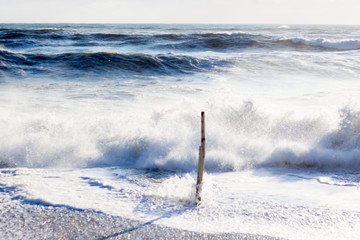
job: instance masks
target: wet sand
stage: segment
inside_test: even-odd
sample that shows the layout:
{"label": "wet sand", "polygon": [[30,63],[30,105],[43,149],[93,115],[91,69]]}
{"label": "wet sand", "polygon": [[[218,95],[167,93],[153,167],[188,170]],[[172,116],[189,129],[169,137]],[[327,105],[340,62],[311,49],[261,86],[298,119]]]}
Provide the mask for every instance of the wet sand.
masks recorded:
{"label": "wet sand", "polygon": [[2,206],[0,210],[0,239],[92,239],[96,240],[115,239],[199,239],[252,239],[250,240],[281,239],[266,236],[237,233],[217,233],[217,234],[193,232],[179,229],[171,228],[155,224],[157,219],[147,222],[142,222],[128,219],[121,217],[108,215],[103,213],[87,210],[76,209],[66,206],[49,206],[34,203],[24,203],[19,200],[15,199],[9,203],[0,203]]}

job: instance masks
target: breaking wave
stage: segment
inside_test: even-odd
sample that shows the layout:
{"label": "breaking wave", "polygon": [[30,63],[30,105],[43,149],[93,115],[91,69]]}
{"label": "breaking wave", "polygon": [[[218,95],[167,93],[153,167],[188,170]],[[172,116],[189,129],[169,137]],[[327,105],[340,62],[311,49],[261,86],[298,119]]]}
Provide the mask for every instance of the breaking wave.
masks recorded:
{"label": "breaking wave", "polygon": [[[193,114],[192,104],[188,103],[183,110],[170,109],[162,111],[118,112],[110,112],[93,107],[91,112],[76,108],[67,113],[49,111],[33,114],[23,113],[14,120],[12,112],[4,112],[0,122],[1,134],[6,141],[2,141],[0,147],[0,167],[95,167],[112,166],[191,171],[196,169],[197,164],[199,140],[199,118]],[[323,118],[295,120],[285,115],[281,118],[271,119],[257,110],[252,101],[247,101],[235,108],[228,108],[219,106],[209,109],[207,120],[207,131],[206,170],[211,171],[236,171],[267,166],[289,168],[337,169],[360,169],[360,112],[347,108],[340,110],[341,119],[337,128],[329,130],[329,125]]]}
{"label": "breaking wave", "polygon": [[358,40],[343,40],[333,41],[325,39],[318,39],[312,40],[300,38],[296,38],[287,40],[282,40],[279,42],[283,42],[285,45],[291,43],[289,44],[295,47],[316,47],[320,49],[327,50],[356,50],[360,49],[360,41]]}

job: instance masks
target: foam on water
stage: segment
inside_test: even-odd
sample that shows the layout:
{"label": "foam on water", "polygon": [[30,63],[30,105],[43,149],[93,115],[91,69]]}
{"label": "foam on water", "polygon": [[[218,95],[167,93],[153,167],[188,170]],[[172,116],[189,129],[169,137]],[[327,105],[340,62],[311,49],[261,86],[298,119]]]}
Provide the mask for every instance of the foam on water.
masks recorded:
{"label": "foam on water", "polygon": [[297,38],[295,39],[291,39],[292,42],[297,43],[301,43],[306,45],[315,46],[331,49],[340,50],[355,50],[360,49],[360,41],[353,39],[355,40],[341,40],[333,41],[325,39],[316,39],[314,40]]}
{"label": "foam on water", "polygon": [[[259,96],[252,100],[243,100],[230,90],[213,92],[211,88],[219,85],[215,82],[204,88],[200,85],[187,88],[186,83],[178,83],[178,88],[168,87],[150,86],[135,94],[125,87],[120,88],[109,85],[98,88],[98,83],[94,83],[94,93],[89,85],[70,86],[69,91],[65,91],[65,86],[57,85],[36,90],[26,90],[19,88],[4,88],[2,94],[1,133],[3,137],[0,146],[0,160],[2,166],[25,167],[83,167],[106,166],[124,166],[140,168],[154,168],[191,170],[196,167],[199,129],[198,113],[204,109],[207,113],[207,134],[208,138],[207,169],[219,171],[237,170],[262,166],[302,167],[335,169],[340,168],[360,168],[359,147],[359,113],[355,104],[343,107],[338,105],[340,111],[328,101],[329,109],[319,111],[324,105],[303,110],[304,105],[294,105],[299,100],[287,101],[287,105],[277,98],[267,98],[267,104]],[[88,93],[71,92],[74,87]],[[298,112],[294,114],[294,107],[299,107]],[[108,99],[109,94],[118,97]],[[174,93],[168,95],[169,90]],[[281,110],[275,111],[279,106]]]}
{"label": "foam on water", "polygon": [[[0,60],[0,199],[8,205],[16,204],[92,210],[152,223],[201,232],[226,232],[258,234],[294,239],[356,239],[360,225],[359,206],[360,135],[358,30],[354,27],[314,26],[291,26],[285,29],[277,26],[209,26],[107,25],[71,25],[7,26],[0,29],[1,34],[9,37],[1,40]],[[195,175],[200,141],[200,111],[206,111],[206,173],[201,207],[194,208]],[[33,39],[40,45],[32,45]]]}
{"label": "foam on water", "polygon": [[69,206],[80,209],[91,209],[113,215],[120,215],[124,217],[145,221],[153,221],[160,224],[176,228],[208,233],[225,232],[259,234],[294,239],[324,239],[352,239],[357,237],[360,219],[358,202],[360,198],[358,180],[350,178],[340,180],[335,173],[305,172],[296,170],[268,169],[249,170],[240,172],[226,173],[211,173],[204,176],[205,182],[203,188],[202,203],[200,207],[194,207],[195,202],[195,173],[188,174],[131,170],[127,170],[116,168],[96,168],[92,169],[70,170],[20,169],[14,170],[5,170],[1,171],[1,177],[8,190],[13,199],[21,200],[25,204],[35,204],[55,206]]}

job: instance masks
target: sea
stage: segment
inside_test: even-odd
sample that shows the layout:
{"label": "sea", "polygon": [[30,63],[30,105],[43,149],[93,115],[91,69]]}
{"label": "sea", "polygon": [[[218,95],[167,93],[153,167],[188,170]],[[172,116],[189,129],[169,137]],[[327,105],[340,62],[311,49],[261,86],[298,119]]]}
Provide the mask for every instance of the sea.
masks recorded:
{"label": "sea", "polygon": [[[221,239],[318,239],[358,239],[360,232],[360,26],[340,25],[286,25],[124,24],[0,24],[0,239],[129,239],[181,239]],[[206,153],[201,202],[197,205],[195,194],[201,130],[200,114],[203,110],[205,115]],[[123,223],[132,223],[127,227],[119,228]]]}

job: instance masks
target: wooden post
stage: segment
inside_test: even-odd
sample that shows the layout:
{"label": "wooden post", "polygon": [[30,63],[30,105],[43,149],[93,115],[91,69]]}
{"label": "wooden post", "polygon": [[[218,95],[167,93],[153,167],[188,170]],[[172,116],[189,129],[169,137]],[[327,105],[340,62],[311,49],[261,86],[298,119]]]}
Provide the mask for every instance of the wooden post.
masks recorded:
{"label": "wooden post", "polygon": [[205,153],[205,113],[203,112],[201,112],[201,145],[199,148],[199,153],[198,172],[197,178],[196,193],[197,205],[200,205],[201,200],[201,196],[202,184],[204,167]]}

